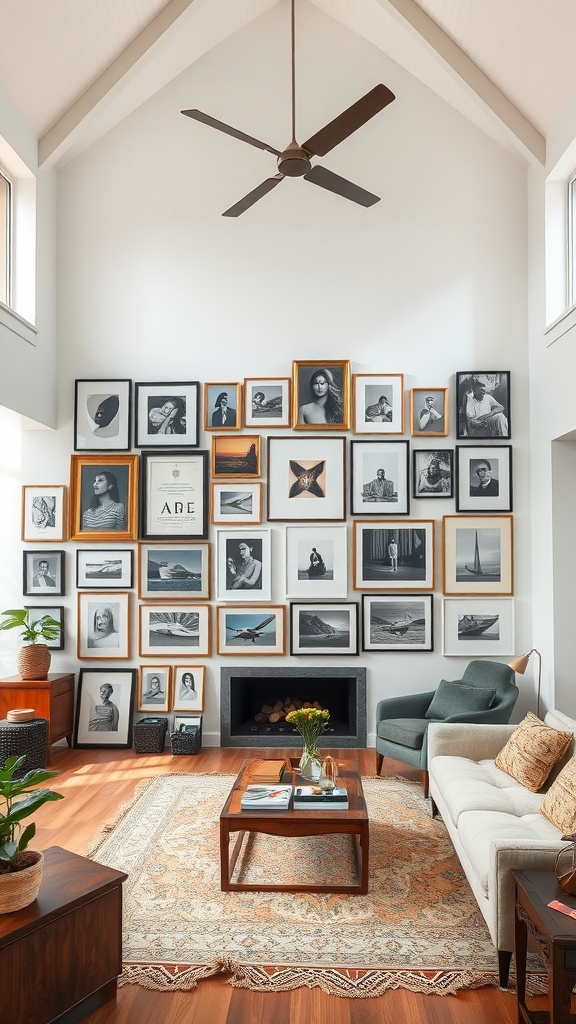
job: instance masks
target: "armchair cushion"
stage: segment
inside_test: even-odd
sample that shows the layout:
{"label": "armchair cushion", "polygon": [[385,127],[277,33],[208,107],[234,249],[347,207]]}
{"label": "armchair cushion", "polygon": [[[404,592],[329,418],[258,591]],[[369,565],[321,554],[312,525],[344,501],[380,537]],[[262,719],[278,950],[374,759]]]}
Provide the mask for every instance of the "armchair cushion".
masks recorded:
{"label": "armchair cushion", "polygon": [[377,727],[377,736],[381,739],[417,750],[422,748],[424,736],[429,723],[426,719],[406,718],[398,718],[379,721]]}
{"label": "armchair cushion", "polygon": [[467,685],[461,681],[450,681],[442,680],[439,685],[425,714],[425,718],[435,720],[443,720],[455,715],[487,710],[491,705],[496,694],[496,690]]}

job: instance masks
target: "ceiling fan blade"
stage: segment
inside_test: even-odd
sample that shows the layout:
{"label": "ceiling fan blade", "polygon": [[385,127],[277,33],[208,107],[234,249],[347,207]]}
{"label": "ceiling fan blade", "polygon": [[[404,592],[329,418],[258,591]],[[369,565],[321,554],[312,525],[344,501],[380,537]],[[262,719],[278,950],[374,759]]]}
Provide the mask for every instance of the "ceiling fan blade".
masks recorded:
{"label": "ceiling fan blade", "polygon": [[181,113],[238,139],[260,149],[271,153],[280,156],[280,151],[263,142],[228,125],[196,109],[182,110]]}
{"label": "ceiling fan blade", "polygon": [[304,179],[344,197],[365,207],[369,207],[380,201],[380,197],[369,192],[322,166],[318,165],[311,168],[309,172],[304,175]]}
{"label": "ceiling fan blade", "polygon": [[322,156],[326,154],[354,132],[395,99],[395,95],[383,84],[379,84],[364,96],[353,104],[322,129],[304,143],[302,148],[315,155]]}
{"label": "ceiling fan blade", "polygon": [[222,216],[229,217],[236,217],[240,215],[248,209],[269,192],[284,179],[284,175],[278,173],[276,176],[267,179],[256,188],[237,203],[222,214]]}

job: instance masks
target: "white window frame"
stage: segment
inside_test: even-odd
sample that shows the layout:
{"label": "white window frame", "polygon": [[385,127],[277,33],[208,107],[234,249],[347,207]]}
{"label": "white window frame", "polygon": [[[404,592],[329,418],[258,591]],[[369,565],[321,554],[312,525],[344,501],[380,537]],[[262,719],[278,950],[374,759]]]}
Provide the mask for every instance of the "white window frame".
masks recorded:
{"label": "white window frame", "polygon": [[12,250],[13,228],[13,182],[6,170],[0,164],[0,176],[5,184],[7,193],[6,210],[6,215],[0,224],[0,247],[2,251],[5,269],[2,273],[3,280],[0,284],[0,298],[7,306],[11,306],[12,282]]}
{"label": "white window frame", "polygon": [[568,217],[567,232],[567,304],[569,308],[576,304],[576,170],[568,181],[567,192],[567,213]]}

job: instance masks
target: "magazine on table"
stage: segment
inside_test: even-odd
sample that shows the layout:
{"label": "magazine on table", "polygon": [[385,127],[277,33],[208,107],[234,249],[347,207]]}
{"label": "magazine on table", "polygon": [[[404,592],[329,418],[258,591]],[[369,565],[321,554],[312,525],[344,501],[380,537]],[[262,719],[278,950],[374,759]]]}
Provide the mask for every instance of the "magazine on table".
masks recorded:
{"label": "magazine on table", "polygon": [[247,785],[241,800],[241,809],[246,810],[274,809],[285,810],[289,808],[292,791],[292,786],[279,784],[263,785],[255,785]]}
{"label": "magazine on table", "polygon": [[349,808],[347,788],[341,787],[337,787],[331,790],[324,791],[318,786],[296,786],[294,792],[294,809],[323,809],[328,810],[334,809],[345,810]]}

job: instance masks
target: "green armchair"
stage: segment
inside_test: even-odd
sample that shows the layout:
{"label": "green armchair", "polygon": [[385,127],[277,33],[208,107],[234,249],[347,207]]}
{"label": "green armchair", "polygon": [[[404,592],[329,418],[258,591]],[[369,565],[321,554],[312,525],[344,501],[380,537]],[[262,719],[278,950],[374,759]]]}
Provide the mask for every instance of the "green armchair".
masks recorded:
{"label": "green armchair", "polygon": [[427,745],[427,730],[431,721],[457,722],[508,723],[519,692],[514,682],[514,672],[506,664],[483,660],[474,660],[469,663],[461,679],[453,682],[442,681],[436,690],[410,695],[387,698],[378,703],[376,711],[376,772],[380,774],[385,756],[422,770],[424,795],[428,796]]}

